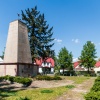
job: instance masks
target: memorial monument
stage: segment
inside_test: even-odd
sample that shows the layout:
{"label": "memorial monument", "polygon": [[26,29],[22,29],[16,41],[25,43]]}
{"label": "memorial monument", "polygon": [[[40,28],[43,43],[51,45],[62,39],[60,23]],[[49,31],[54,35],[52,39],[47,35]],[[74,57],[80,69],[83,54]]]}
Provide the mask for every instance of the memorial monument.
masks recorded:
{"label": "memorial monument", "polygon": [[27,27],[23,22],[19,20],[14,20],[16,21],[11,22],[9,26],[7,41],[5,51],[4,60],[3,64],[4,62],[4,73],[5,75],[20,76],[33,76],[37,74],[37,68],[33,66],[35,65],[32,64],[31,54],[29,42],[28,37],[28,32]]}

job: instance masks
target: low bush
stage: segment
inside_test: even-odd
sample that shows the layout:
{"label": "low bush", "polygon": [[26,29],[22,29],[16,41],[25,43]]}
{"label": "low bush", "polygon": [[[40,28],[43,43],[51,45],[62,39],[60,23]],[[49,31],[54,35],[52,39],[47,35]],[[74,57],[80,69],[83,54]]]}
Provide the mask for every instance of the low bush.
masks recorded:
{"label": "low bush", "polygon": [[62,78],[58,76],[51,77],[46,75],[39,75],[35,78],[38,80],[62,80]]}
{"label": "low bush", "polygon": [[23,78],[22,84],[25,86],[30,86],[32,82],[33,81],[29,78]]}
{"label": "low bush", "polygon": [[85,95],[85,100],[100,100],[100,91],[98,92],[94,92],[93,91],[89,92],[89,93]]}
{"label": "low bush", "polygon": [[0,80],[4,80],[3,79],[8,80],[12,83],[15,82],[23,84],[24,86],[28,86],[32,83],[32,79],[30,78],[26,78],[17,76],[17,77],[7,75],[5,76],[0,77]]}
{"label": "low bush", "polygon": [[96,91],[100,91],[100,82],[95,82],[92,88],[91,87],[91,91],[98,92]]}
{"label": "low bush", "polygon": [[23,77],[20,77],[18,76],[14,78],[14,81],[18,83],[22,83],[23,79],[22,81]]}
{"label": "low bush", "polygon": [[62,80],[62,78],[58,76],[54,76],[53,79],[54,80]]}
{"label": "low bush", "polygon": [[12,83],[14,82],[15,77],[13,76],[9,76],[8,80]]}
{"label": "low bush", "polygon": [[4,79],[4,77],[2,75],[0,78],[0,81],[3,81]]}
{"label": "low bush", "polygon": [[32,81],[32,79],[28,78],[19,77],[15,77],[14,81],[18,83],[20,83],[24,85],[24,86],[28,86],[31,85]]}
{"label": "low bush", "polygon": [[21,97],[18,99],[15,100],[31,100],[29,98],[25,97],[23,98]]}
{"label": "low bush", "polygon": [[96,78],[93,86],[90,91],[90,92],[85,95],[85,100],[100,100],[100,77],[97,77],[97,80]]}
{"label": "low bush", "polygon": [[53,78],[49,76],[45,75],[39,75],[35,78],[38,80],[53,80]]}
{"label": "low bush", "polygon": [[100,75],[99,78],[98,76],[96,80],[95,78],[95,82],[99,82],[98,81],[100,82]]}
{"label": "low bush", "polygon": [[10,75],[7,75],[5,76],[4,77],[5,80],[9,80]]}

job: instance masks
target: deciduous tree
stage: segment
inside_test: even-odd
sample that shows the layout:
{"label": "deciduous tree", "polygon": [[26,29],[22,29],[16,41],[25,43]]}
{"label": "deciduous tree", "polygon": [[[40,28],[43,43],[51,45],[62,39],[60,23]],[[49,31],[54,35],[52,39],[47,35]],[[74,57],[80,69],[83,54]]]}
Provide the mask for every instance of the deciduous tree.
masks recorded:
{"label": "deciduous tree", "polygon": [[70,71],[73,70],[72,57],[73,57],[72,53],[68,51],[64,46],[63,49],[62,47],[58,55],[58,61],[60,66],[63,70],[63,75],[64,73],[64,69],[66,69]]}
{"label": "deciduous tree", "polygon": [[97,58],[96,55],[96,51],[94,43],[90,42],[92,41],[87,41],[85,45],[83,46],[83,50],[81,52],[81,56],[79,58],[80,62],[81,60],[81,65],[82,65],[86,68],[88,69],[88,73],[89,73],[89,69],[93,68],[96,62],[95,58]]}

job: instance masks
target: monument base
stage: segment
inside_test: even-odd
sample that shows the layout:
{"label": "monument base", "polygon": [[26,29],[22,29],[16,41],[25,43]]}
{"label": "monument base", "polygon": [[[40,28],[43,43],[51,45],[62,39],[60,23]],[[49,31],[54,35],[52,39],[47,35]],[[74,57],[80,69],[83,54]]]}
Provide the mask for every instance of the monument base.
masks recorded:
{"label": "monument base", "polygon": [[36,76],[38,71],[38,67],[36,66],[33,65],[35,64],[25,63],[0,63],[0,76],[10,75],[13,76],[18,76],[27,77],[31,77]]}

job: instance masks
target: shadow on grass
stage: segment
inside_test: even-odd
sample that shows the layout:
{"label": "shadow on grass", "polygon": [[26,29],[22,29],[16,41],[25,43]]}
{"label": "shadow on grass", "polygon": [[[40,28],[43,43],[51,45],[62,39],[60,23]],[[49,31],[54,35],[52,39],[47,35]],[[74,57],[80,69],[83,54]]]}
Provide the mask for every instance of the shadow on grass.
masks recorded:
{"label": "shadow on grass", "polygon": [[35,86],[29,87],[22,87],[24,86],[20,87],[15,86],[17,85],[13,86],[11,85],[13,84],[3,83],[5,82],[1,83],[0,84],[0,100],[6,100],[6,97],[15,96],[16,96],[18,91],[26,90],[27,89],[32,88],[36,89],[34,88],[39,88],[37,87],[33,87]]}
{"label": "shadow on grass", "polygon": [[24,90],[26,89],[21,88],[23,89],[17,90],[12,90],[16,87],[3,87],[5,88],[0,88],[0,100],[7,100],[4,98],[11,96],[15,96],[18,91]]}

